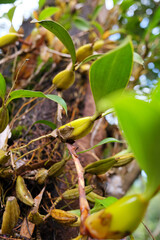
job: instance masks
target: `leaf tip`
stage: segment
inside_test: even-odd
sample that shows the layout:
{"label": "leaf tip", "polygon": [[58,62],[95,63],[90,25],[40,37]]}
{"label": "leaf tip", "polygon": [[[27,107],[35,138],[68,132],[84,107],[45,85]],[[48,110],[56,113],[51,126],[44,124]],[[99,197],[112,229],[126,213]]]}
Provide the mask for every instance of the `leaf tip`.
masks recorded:
{"label": "leaf tip", "polygon": [[34,19],[29,22],[31,23],[38,23],[38,20],[36,19]]}

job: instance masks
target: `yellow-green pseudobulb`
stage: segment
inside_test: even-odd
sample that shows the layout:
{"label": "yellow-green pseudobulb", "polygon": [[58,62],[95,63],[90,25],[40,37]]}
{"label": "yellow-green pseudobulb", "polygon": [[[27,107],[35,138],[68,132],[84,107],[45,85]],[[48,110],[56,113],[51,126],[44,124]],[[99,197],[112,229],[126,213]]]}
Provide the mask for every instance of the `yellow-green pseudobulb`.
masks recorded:
{"label": "yellow-green pseudobulb", "polygon": [[38,184],[42,185],[40,184],[44,184],[47,178],[48,174],[48,170],[44,168],[40,168],[42,169],[38,169],[36,175],[35,174],[35,179],[38,183]]}
{"label": "yellow-green pseudobulb", "polygon": [[98,40],[94,43],[93,47],[94,51],[97,51],[102,48],[105,42],[103,41],[105,40],[100,40],[102,39]]}
{"label": "yellow-green pseudobulb", "polygon": [[58,137],[60,137],[62,141],[73,141],[81,138],[88,134],[91,130],[94,124],[94,120],[93,117],[84,117],[70,122],[60,127],[57,131]]}
{"label": "yellow-green pseudobulb", "polygon": [[5,211],[3,215],[3,219],[1,229],[2,227],[2,234],[11,234],[12,230],[15,226],[17,224],[20,213],[20,211],[19,206],[15,197],[13,196],[9,196],[11,197],[8,197],[6,204]]}
{"label": "yellow-green pseudobulb", "polygon": [[81,62],[87,57],[93,54],[93,48],[92,44],[87,44],[83,46],[82,46],[79,48],[78,48],[76,52],[76,56],[77,62]]}
{"label": "yellow-green pseudobulb", "polygon": [[16,192],[17,198],[25,204],[31,206],[35,205],[34,204],[34,201],[31,194],[27,188],[25,184],[24,179],[20,176],[17,177],[16,186]]}
{"label": "yellow-green pseudobulb", "polygon": [[146,211],[148,205],[148,201],[145,200],[142,195],[138,194],[134,194],[136,195],[126,196],[124,197],[114,203],[107,208],[93,214],[86,219],[85,224],[90,236],[97,239],[120,239],[131,234],[138,226],[142,220]]}
{"label": "yellow-green pseudobulb", "polygon": [[75,72],[72,70],[66,70],[68,69],[64,70],[59,73],[53,78],[52,82],[55,87],[60,90],[64,90],[69,88],[72,84],[73,86],[73,84],[75,80]]}
{"label": "yellow-green pseudobulb", "polygon": [[11,44],[15,42],[16,40],[17,42],[18,36],[20,34],[14,33],[9,33],[1,37],[0,38],[0,48],[6,47],[6,46]]}
{"label": "yellow-green pseudobulb", "polygon": [[5,150],[0,149],[0,165],[3,165],[4,164],[9,160],[10,156],[8,153],[9,152],[3,151]]}

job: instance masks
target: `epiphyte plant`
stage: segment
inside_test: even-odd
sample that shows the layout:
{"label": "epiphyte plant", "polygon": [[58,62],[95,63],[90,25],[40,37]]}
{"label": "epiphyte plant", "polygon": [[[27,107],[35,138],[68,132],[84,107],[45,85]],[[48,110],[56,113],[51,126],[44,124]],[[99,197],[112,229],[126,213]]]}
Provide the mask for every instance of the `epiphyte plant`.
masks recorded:
{"label": "epiphyte plant", "polygon": [[[123,129],[125,134],[125,122],[123,126],[124,119],[122,114],[129,106],[129,101],[123,100],[126,98],[122,96],[121,101],[113,101],[112,105],[110,106],[109,96],[117,90],[121,93],[128,83],[133,65],[133,46],[130,38],[127,38],[122,42],[120,46],[100,57],[93,63],[90,69],[90,83],[96,107],[96,111],[94,115],[72,121],[56,129],[57,136],[64,142],[72,142],[83,137],[91,131],[94,123],[99,118],[105,116],[106,112],[109,108],[114,106],[114,108],[120,120]],[[85,226],[89,234],[90,235],[98,239],[109,238],[117,238],[125,236],[134,231],[143,217],[149,201],[157,189],[159,185],[155,184],[155,180],[150,177],[149,184],[145,193],[141,195],[136,195],[123,198],[106,209],[92,215],[85,220]],[[72,71],[71,82],[74,83],[74,71],[76,60],[76,52],[71,38],[64,28],[62,31],[62,26],[52,21],[41,21],[40,24],[55,34],[56,34],[70,52],[72,61]],[[3,106],[7,106],[12,100],[21,97],[43,97],[51,99],[61,104],[66,110],[66,106],[63,100],[54,95],[45,95],[40,92],[36,92],[25,90],[12,91],[5,101],[6,90],[5,83],[3,76],[1,74],[2,83],[1,97],[3,101]],[[16,190],[18,198],[27,205],[25,197],[27,190],[21,176],[18,176]],[[57,75],[53,83],[60,89],[65,89],[65,87],[57,85],[61,82],[60,80],[66,79],[65,72],[61,71],[62,75]],[[141,159],[138,154],[136,148],[128,136],[128,128],[127,131],[126,136],[137,160]],[[128,226],[125,221],[118,225],[120,216],[126,212],[126,219]],[[30,200],[28,205],[33,206],[34,203],[32,197],[29,195]],[[147,116],[150,117],[152,111],[149,106],[150,111]],[[147,173],[147,169],[141,164],[140,165]],[[135,104],[141,106],[141,102],[137,101]],[[136,209],[135,215],[133,217],[133,209]],[[124,109],[120,109],[121,105],[124,105]],[[125,110],[125,102],[128,104]],[[130,99],[133,104],[135,100]],[[67,76],[67,82],[70,76],[71,75]],[[67,88],[71,86],[70,82],[67,87]],[[151,126],[149,122],[147,126]],[[132,213],[129,216],[128,212]],[[98,225],[99,231],[97,228]]]}
{"label": "epiphyte plant", "polygon": [[[148,176],[148,181],[145,193],[137,195],[126,196],[104,210],[103,210],[88,217],[85,222],[87,230],[92,237],[96,237],[98,239],[105,239],[112,238],[114,239],[121,238],[130,234],[135,230],[141,221],[144,215],[150,200],[158,189],[160,183],[157,165],[158,165],[159,147],[154,142],[154,145],[150,146],[150,139],[156,139],[157,144],[159,144],[159,133],[155,130],[159,128],[159,111],[156,109],[157,101],[153,101],[150,103],[146,103],[129,96],[123,96],[117,100],[108,101],[108,97],[117,90],[118,90],[118,97],[120,94],[127,84],[130,76],[133,62],[133,50],[131,42],[128,38],[120,47],[106,54],[93,63],[90,69],[90,83],[96,106],[95,121],[98,116],[103,116],[103,114],[110,106],[111,101],[114,108],[120,121],[121,126],[124,132],[126,138],[141,168],[145,170]],[[65,135],[66,140],[69,139],[75,140],[85,135],[77,135],[77,138],[73,133],[78,126],[72,126],[72,122],[57,129],[60,131],[65,129],[63,136]],[[119,221],[122,215],[125,215],[120,225]],[[142,115],[136,113],[138,112],[143,113]],[[146,122],[143,121],[145,115]],[[152,157],[155,162],[151,162]],[[150,129],[149,135],[147,129]],[[80,118],[79,121],[83,121]]]}
{"label": "epiphyte plant", "polygon": [[[122,238],[132,233],[136,229],[143,218],[150,200],[159,190],[160,183],[159,170],[159,160],[160,150],[159,146],[160,142],[160,136],[159,131],[160,127],[159,120],[160,116],[159,103],[159,85],[151,96],[151,102],[146,102],[136,99],[133,95],[124,94],[121,98],[113,99],[113,105],[119,120],[121,128],[122,128],[125,136],[140,166],[147,174],[147,180],[146,189],[143,193],[124,197],[103,210],[88,217],[86,221],[86,227],[92,237],[99,239],[117,239]],[[156,140],[154,142],[150,139]]]}
{"label": "epiphyte plant", "polygon": [[[111,93],[117,90],[124,89],[128,83],[131,72],[133,61],[133,49],[132,44],[130,39],[128,38],[118,47],[112,51],[103,55],[93,63],[90,69],[90,82],[91,88],[95,102],[96,108],[96,112],[94,116],[76,120],[65,125],[60,127],[57,132],[59,137],[65,141],[69,140],[69,141],[78,139],[84,136],[90,132],[93,126],[94,121],[104,113],[109,107],[104,105],[103,110],[99,104],[102,99],[106,97]],[[70,36],[66,30],[59,24],[53,21],[38,21],[38,23],[56,35],[62,42],[68,50],[71,55],[73,69],[77,59],[76,54],[75,48],[72,40]],[[67,82],[70,77],[71,83],[73,76],[69,77],[68,70],[64,70],[54,77],[53,81],[58,88],[58,83],[61,89],[65,89],[68,85],[62,81],[67,78]],[[87,51],[82,51],[84,47],[88,47],[93,48],[90,43],[89,45],[85,45],[77,51],[79,57],[79,50],[82,55]],[[87,56],[85,55],[82,60],[82,56],[79,61],[83,61],[85,57],[91,55],[93,51],[87,52]],[[65,84],[61,86],[61,83]],[[115,69],[116,67],[116,73]]]}

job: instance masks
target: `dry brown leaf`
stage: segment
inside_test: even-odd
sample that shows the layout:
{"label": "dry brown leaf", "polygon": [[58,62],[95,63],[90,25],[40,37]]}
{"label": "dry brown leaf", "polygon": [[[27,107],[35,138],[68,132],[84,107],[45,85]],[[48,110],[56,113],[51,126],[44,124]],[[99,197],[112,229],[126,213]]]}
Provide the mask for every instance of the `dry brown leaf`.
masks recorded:
{"label": "dry brown leaf", "polygon": [[[21,236],[25,237],[30,239],[31,238],[34,231],[35,226],[36,225],[32,223],[26,220],[28,219],[24,218],[21,228],[20,233]],[[38,211],[39,206],[42,199],[45,188],[46,187],[44,187],[39,194],[40,195],[38,195],[34,198],[35,206],[30,210],[32,211],[34,209]]]}

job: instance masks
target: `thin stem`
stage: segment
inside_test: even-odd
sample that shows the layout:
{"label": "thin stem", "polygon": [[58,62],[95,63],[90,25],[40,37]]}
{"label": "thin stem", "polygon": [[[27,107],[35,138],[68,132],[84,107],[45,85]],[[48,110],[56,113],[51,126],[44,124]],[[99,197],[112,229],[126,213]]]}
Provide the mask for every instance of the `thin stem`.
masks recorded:
{"label": "thin stem", "polygon": [[47,51],[51,53],[56,54],[63,57],[70,58],[72,57],[68,54],[62,53],[52,49],[50,49],[47,47],[46,46]]}
{"label": "thin stem", "polygon": [[25,51],[22,50],[20,50],[11,55],[5,57],[0,60],[0,65],[8,61],[9,60],[13,59],[20,55]]}
{"label": "thin stem", "polygon": [[84,170],[80,163],[80,162],[76,153],[75,148],[74,146],[68,143],[67,142],[67,146],[70,153],[75,164],[76,169],[78,177],[78,182],[79,196],[79,200],[81,216],[80,232],[83,236],[86,235],[87,235],[87,230],[85,226],[85,221],[89,214],[90,208],[88,202],[86,198],[85,190],[84,175]]}
{"label": "thin stem", "polygon": [[55,209],[55,206],[63,199],[61,198],[63,197],[59,196],[50,209],[50,212],[45,216],[43,220],[45,221],[51,214],[51,211],[54,207]]}
{"label": "thin stem", "polygon": [[14,88],[18,78],[18,76],[21,70],[24,65],[29,59],[25,59],[25,60],[20,67],[17,73],[16,77],[10,90],[5,101],[6,104],[8,100],[11,92],[12,92]]}
{"label": "thin stem", "polygon": [[24,115],[25,115],[34,108],[37,104],[41,102],[42,100],[37,103],[36,103],[26,111],[20,115],[19,115],[23,108],[37,99],[38,98],[35,98],[31,99],[27,102],[22,105],[12,120],[10,124],[10,128],[12,128],[14,123],[16,122],[14,121],[16,121]]}
{"label": "thin stem", "polygon": [[40,149],[42,147],[38,147],[38,148],[32,150],[24,154],[17,158],[15,162],[16,162],[21,159],[27,155]]}
{"label": "thin stem", "polygon": [[16,166],[15,165],[14,157],[13,156],[12,151],[10,155],[11,155],[11,164],[13,169],[15,169]]}
{"label": "thin stem", "polygon": [[156,240],[150,230],[143,221],[142,223],[146,229],[153,240]]}
{"label": "thin stem", "polygon": [[[18,56],[16,55],[13,62],[12,73],[12,83],[14,80],[14,74],[16,70],[16,65]],[[14,47],[15,53],[17,50],[16,46],[15,45]]]}
{"label": "thin stem", "polygon": [[54,136],[50,134],[52,134],[52,132],[48,134],[47,134],[32,140],[27,144],[17,148],[11,149],[12,152],[22,149],[27,147],[32,143],[36,141],[40,140],[44,138]]}
{"label": "thin stem", "polygon": [[[19,115],[23,108],[29,104],[33,102],[38,98],[36,97],[31,99],[30,100],[22,105],[12,120],[10,124],[10,128],[12,128],[13,125],[15,121],[16,121],[20,118],[25,114],[26,114],[31,111],[34,107],[46,99],[43,99],[39,101],[36,103],[26,111],[20,115]],[[55,88],[52,84],[51,87],[44,92],[44,94],[48,94],[52,92]]]}

